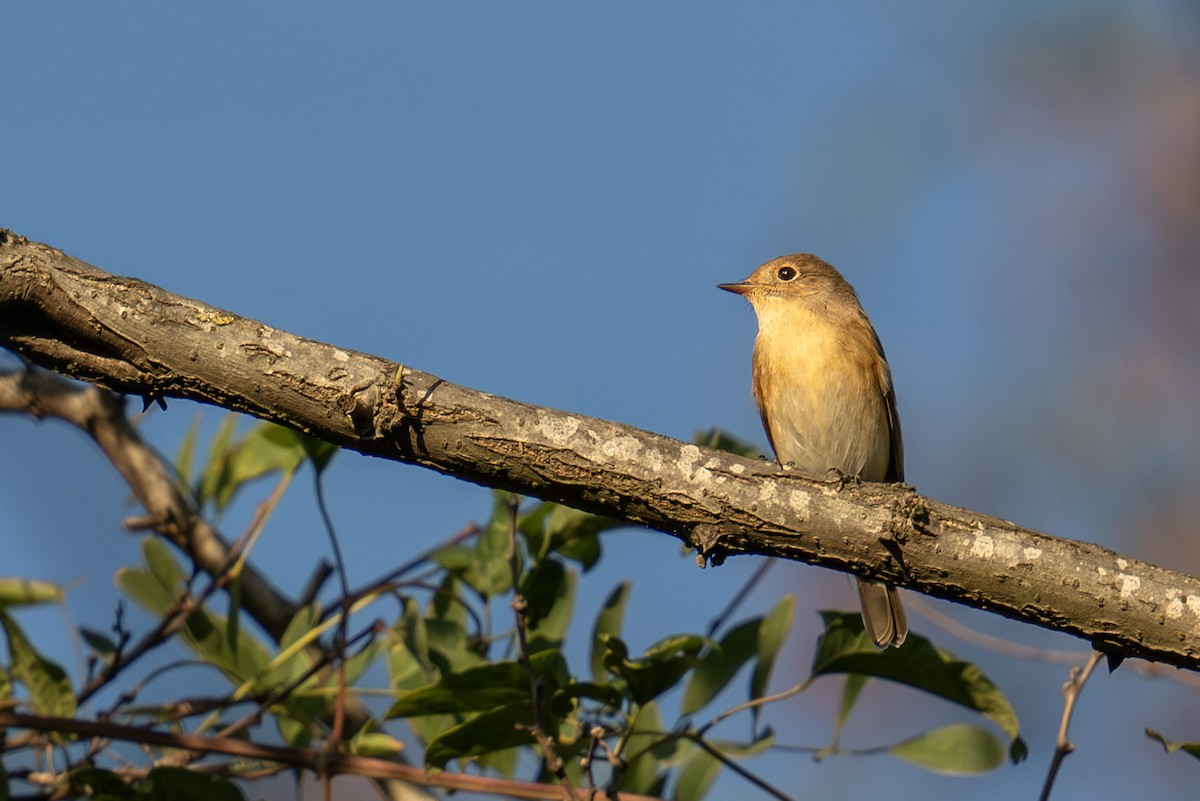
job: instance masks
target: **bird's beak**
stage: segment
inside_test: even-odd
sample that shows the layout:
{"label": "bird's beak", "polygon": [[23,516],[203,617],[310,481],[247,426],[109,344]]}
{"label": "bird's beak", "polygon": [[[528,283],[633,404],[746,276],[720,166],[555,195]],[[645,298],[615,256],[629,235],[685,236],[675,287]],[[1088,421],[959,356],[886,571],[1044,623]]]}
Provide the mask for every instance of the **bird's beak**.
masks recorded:
{"label": "bird's beak", "polygon": [[751,285],[745,282],[741,282],[739,283],[732,283],[718,284],[718,288],[727,291],[744,296],[750,291]]}

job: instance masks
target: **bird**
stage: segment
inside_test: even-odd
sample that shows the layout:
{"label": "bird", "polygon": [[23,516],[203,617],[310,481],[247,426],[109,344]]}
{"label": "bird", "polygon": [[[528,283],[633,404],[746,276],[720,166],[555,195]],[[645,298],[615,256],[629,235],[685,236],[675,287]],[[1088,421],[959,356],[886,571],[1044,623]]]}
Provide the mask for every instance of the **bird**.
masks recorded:
{"label": "bird", "polygon": [[[781,466],[815,478],[834,472],[841,477],[873,482],[900,482],[904,481],[902,435],[890,369],[879,339],[852,287],[835,268],[811,253],[785,255],[759,265],[744,281],[717,285],[746,299],[756,314],[759,329],[754,344],[752,364],[753,393],[767,437]],[[879,648],[902,645],[908,633],[907,619],[896,587],[889,583],[857,580],[865,629]]]}

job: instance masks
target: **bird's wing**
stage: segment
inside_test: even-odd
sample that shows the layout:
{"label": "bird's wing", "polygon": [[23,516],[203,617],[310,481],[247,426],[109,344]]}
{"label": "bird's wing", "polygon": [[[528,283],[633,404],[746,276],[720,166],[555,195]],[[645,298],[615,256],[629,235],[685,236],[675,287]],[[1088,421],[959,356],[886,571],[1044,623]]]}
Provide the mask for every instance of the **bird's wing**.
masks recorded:
{"label": "bird's wing", "polygon": [[904,467],[902,434],[895,393],[890,371],[883,353],[883,348],[876,333],[875,340],[881,356],[881,363],[879,380],[883,391],[890,438],[890,456],[888,469],[883,480],[887,482],[904,482]]}

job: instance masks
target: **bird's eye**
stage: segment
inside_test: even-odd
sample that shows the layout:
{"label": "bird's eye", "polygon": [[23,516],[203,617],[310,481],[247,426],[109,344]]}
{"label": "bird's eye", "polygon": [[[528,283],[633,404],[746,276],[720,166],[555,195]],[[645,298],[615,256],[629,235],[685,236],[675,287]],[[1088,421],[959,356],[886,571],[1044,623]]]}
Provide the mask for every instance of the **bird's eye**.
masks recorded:
{"label": "bird's eye", "polygon": [[792,281],[797,275],[796,269],[790,266],[783,266],[778,269],[777,276],[781,281]]}

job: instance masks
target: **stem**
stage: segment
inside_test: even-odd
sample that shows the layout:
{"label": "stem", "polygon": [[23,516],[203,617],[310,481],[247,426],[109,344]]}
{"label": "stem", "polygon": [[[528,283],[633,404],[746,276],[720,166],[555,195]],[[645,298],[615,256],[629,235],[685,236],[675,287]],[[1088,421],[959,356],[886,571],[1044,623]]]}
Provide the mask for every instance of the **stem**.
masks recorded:
{"label": "stem", "polygon": [[1071,669],[1069,679],[1063,686],[1064,707],[1054,753],[1039,801],[1048,801],[1061,764],[1067,755],[1074,751],[1075,746],[1068,736],[1068,729],[1076,702],[1091,673],[1102,657],[1100,651],[1093,651],[1087,662],[1082,668],[1077,666]]}

